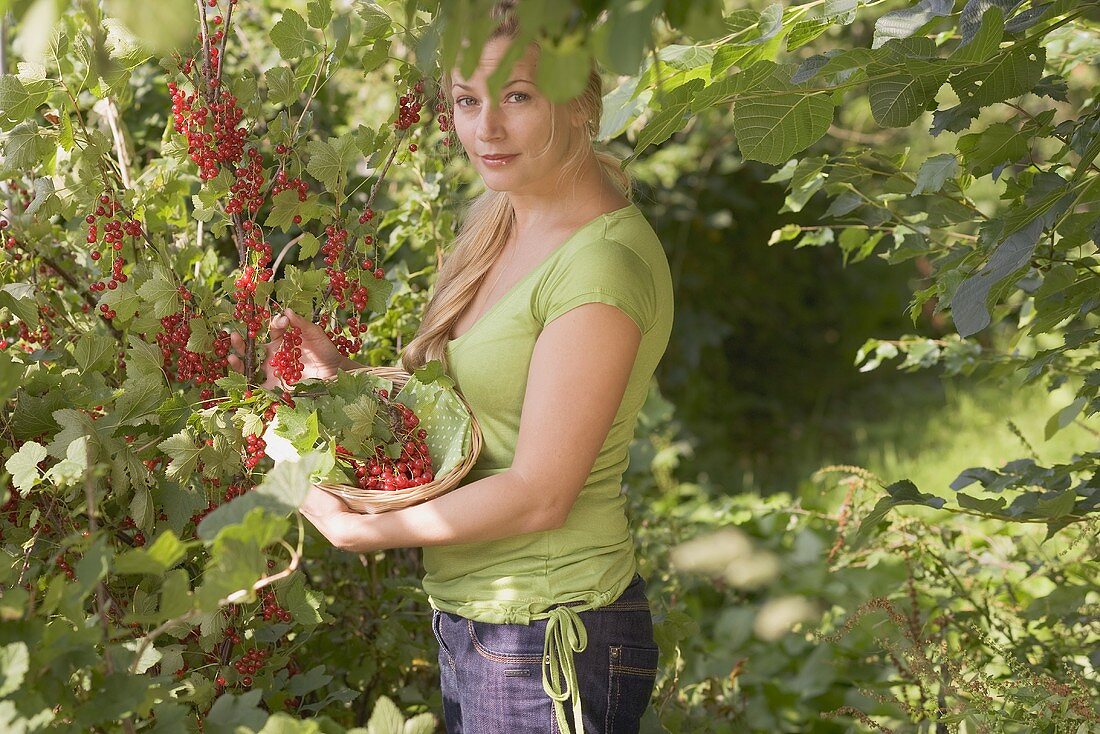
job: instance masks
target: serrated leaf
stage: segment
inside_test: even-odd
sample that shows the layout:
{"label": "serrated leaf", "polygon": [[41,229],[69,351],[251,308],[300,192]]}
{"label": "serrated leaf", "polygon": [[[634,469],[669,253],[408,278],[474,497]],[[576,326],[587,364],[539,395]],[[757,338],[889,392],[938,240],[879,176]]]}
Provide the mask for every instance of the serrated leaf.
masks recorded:
{"label": "serrated leaf", "polygon": [[99,335],[93,332],[85,332],[78,338],[74,348],[74,358],[82,372],[101,371],[113,363],[115,356],[116,343],[114,339]]}
{"label": "serrated leaf", "polygon": [[44,160],[50,157],[54,150],[54,134],[48,131],[42,131],[34,121],[26,121],[19,124],[8,133],[4,139],[4,153],[2,163],[4,167],[21,171],[40,170]]}
{"label": "serrated leaf", "polygon": [[1017,130],[1007,123],[997,123],[989,126],[981,132],[964,135],[959,138],[957,144],[958,149],[968,170],[976,176],[983,176],[993,171],[994,167],[1002,163],[1013,163],[1025,157],[1028,153],[1031,138],[1028,134]]}
{"label": "serrated leaf", "polygon": [[171,460],[167,470],[168,477],[181,481],[186,480],[193,473],[200,454],[200,449],[191,433],[185,429],[159,443],[158,448],[169,456]]}
{"label": "serrated leaf", "polygon": [[5,469],[12,475],[12,482],[21,495],[25,496],[28,491],[41,482],[42,476],[36,464],[47,458],[48,454],[45,447],[33,441],[28,441],[21,446],[19,450],[9,458],[5,464]]}
{"label": "serrated leaf", "polygon": [[431,734],[436,731],[437,721],[434,715],[430,713],[422,713],[407,720],[404,725],[403,734]]}
{"label": "serrated leaf", "polygon": [[875,29],[871,48],[878,48],[893,38],[907,38],[913,35],[923,26],[937,17],[950,16],[953,10],[953,0],[922,0],[914,6],[889,12],[879,17],[875,24]]}
{"label": "serrated leaf", "polygon": [[[981,25],[965,23],[966,9],[960,21],[960,28],[962,32],[962,39],[949,58],[954,63],[967,64],[984,62],[997,51],[1004,34],[1004,12],[994,4],[977,20]],[[969,0],[967,8],[978,3],[989,4],[991,0]]]}
{"label": "serrated leaf", "polygon": [[967,67],[951,78],[950,83],[961,101],[981,106],[985,106],[1017,97],[1030,91],[1042,78],[1046,57],[1044,48],[1015,47],[984,63]]}
{"label": "serrated leaf", "polygon": [[260,485],[248,492],[219,507],[204,518],[197,530],[199,537],[208,541],[213,540],[223,528],[241,522],[254,508],[261,507],[274,517],[281,517],[301,506],[311,486],[311,473],[318,471],[327,460],[321,452],[312,452],[302,457],[299,461],[278,463],[266,476]]}
{"label": "serrated leaf", "polygon": [[954,178],[958,170],[958,160],[953,154],[945,153],[931,157],[923,163],[917,175],[912,195],[939,192],[947,180]]}
{"label": "serrated leaf", "polygon": [[287,105],[295,101],[299,95],[293,72],[287,66],[276,66],[266,72],[264,76],[268,91],[268,101],[274,105]]}
{"label": "serrated leaf", "polygon": [[347,170],[359,155],[354,134],[349,134],[336,138],[330,138],[326,141],[313,140],[308,143],[306,149],[309,156],[307,170],[312,176],[325,185],[326,189],[339,197],[342,196]]}
{"label": "serrated leaf", "polygon": [[13,125],[32,116],[36,109],[48,99],[49,93],[49,85],[36,84],[28,88],[21,79],[13,75],[6,74],[0,77],[0,118],[10,121],[12,125],[0,125],[3,129],[7,129]]}
{"label": "serrated leaf", "polygon": [[116,573],[139,574],[162,576],[186,557],[188,548],[198,544],[182,541],[169,529],[158,535],[150,546],[133,548],[120,555],[115,561],[113,569]]}
{"label": "serrated leaf", "polygon": [[332,19],[333,14],[330,2],[329,0],[310,0],[307,7],[308,24],[315,29],[323,30],[327,28]]}
{"label": "serrated leaf", "polygon": [[367,726],[367,734],[402,734],[404,727],[404,718],[400,711],[391,699],[383,695],[377,699]]}
{"label": "serrated leaf", "polygon": [[363,40],[370,40],[385,34],[391,27],[392,22],[390,17],[378,3],[359,0],[356,4],[357,13],[364,22],[362,36]]}
{"label": "serrated leaf", "polygon": [[319,241],[317,237],[310,233],[303,233],[299,241],[299,246],[298,261],[308,260],[316,256],[319,250]]}
{"label": "serrated leaf", "polygon": [[[270,227],[277,227],[287,233],[292,226],[303,226],[312,220],[318,218],[320,211],[317,194],[313,193],[307,194],[305,201],[300,201],[298,193],[295,189],[287,189],[275,194],[271,199],[273,205],[263,225]],[[295,225],[293,219],[295,215],[303,217],[300,225]]]}
{"label": "serrated leaf", "polygon": [[772,73],[757,86],[739,97],[734,108],[734,128],[739,149],[745,158],[778,165],[783,163],[793,155],[806,149],[826,134],[832,119],[834,106],[831,95],[807,92],[792,85],[785,79],[782,70],[769,62],[759,62],[768,64]]}
{"label": "serrated leaf", "polygon": [[193,317],[189,321],[190,336],[184,348],[191,352],[206,354],[212,352],[214,345],[214,339],[205,320],[200,317]]}
{"label": "serrated leaf", "polygon": [[315,47],[315,43],[312,32],[308,29],[305,19],[293,9],[284,9],[280,19],[272,28],[270,34],[271,41],[279,51],[283,59],[289,61],[300,57]]}
{"label": "serrated leaf", "polygon": [[268,719],[268,713],[258,705],[263,693],[262,689],[254,689],[240,696],[224,693],[216,700],[204,718],[204,730],[210,734],[236,734],[238,727],[247,727],[254,731],[259,731]]}
{"label": "serrated leaf", "polygon": [[970,276],[959,285],[951,300],[952,315],[959,335],[966,337],[978,332],[989,324],[990,318],[987,301],[991,288],[997,283],[1027,265],[1034,250],[1044,226],[1044,218],[1033,221],[1022,229],[1011,235],[994,250],[987,264],[974,275]]}
{"label": "serrated leaf", "polygon": [[29,670],[29,651],[26,642],[17,641],[0,648],[0,696],[7,696],[17,691],[22,685],[26,674]]}
{"label": "serrated leaf", "polygon": [[868,84],[868,98],[875,122],[887,127],[906,127],[914,121],[934,103],[937,93],[949,74],[950,68],[942,61],[900,56],[891,57],[884,61],[874,61],[866,71],[872,79]]}
{"label": "serrated leaf", "polygon": [[661,102],[661,108],[649,120],[639,135],[630,159],[632,160],[648,147],[665,141],[685,125],[685,116],[692,108],[695,96],[705,85],[702,79],[693,79],[671,91]]}
{"label": "serrated leaf", "polygon": [[149,279],[138,288],[137,294],[151,306],[151,310],[158,319],[166,317],[180,311],[180,299],[175,280],[171,273],[163,266],[155,264]]}
{"label": "serrated leaf", "polygon": [[38,315],[37,294],[33,285],[19,282],[21,283],[9,283],[0,288],[0,307],[6,307],[31,328],[36,328],[38,324]]}

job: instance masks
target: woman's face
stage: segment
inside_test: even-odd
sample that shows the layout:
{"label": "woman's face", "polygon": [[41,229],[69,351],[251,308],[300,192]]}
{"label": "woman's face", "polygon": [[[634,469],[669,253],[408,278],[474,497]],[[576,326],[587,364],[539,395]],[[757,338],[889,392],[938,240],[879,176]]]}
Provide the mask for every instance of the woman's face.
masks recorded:
{"label": "woman's face", "polygon": [[[486,43],[475,73],[468,79],[462,77],[458,69],[453,70],[451,94],[454,102],[454,129],[469,158],[490,190],[549,195],[556,187],[558,174],[572,152],[580,131],[565,105],[554,105],[540,93],[535,84],[538,49],[530,44],[524,56],[516,61],[497,98],[489,99],[487,82],[512,40],[498,37]],[[499,163],[484,156],[510,155]],[[550,141],[552,119],[556,127],[554,141]]]}

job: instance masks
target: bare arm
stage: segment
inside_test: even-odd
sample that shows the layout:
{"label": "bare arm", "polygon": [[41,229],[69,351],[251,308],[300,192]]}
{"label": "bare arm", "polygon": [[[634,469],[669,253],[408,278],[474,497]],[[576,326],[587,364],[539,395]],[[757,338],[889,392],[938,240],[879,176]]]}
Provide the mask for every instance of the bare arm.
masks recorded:
{"label": "bare arm", "polygon": [[361,515],[352,512],[312,513],[304,506],[302,511],[332,543],[345,550],[356,551],[480,542],[560,527],[565,521],[603,445],[621,403],[641,340],[641,332],[633,320],[620,309],[603,303],[590,303],[574,308],[548,324],[540,334],[532,355],[514,461],[510,468],[413,507],[376,515]]}

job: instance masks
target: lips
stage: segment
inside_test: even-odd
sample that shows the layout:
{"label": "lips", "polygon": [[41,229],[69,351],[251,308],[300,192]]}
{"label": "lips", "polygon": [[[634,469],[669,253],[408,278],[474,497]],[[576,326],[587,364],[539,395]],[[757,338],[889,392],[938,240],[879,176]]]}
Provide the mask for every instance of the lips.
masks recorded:
{"label": "lips", "polygon": [[505,160],[514,157],[518,154],[496,154],[492,155],[482,155],[482,158],[488,161],[496,161]]}

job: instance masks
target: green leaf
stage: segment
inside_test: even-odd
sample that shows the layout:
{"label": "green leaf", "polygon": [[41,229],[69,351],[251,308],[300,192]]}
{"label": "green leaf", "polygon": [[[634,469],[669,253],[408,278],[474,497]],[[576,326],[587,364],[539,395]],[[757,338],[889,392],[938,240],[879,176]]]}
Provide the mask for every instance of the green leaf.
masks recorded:
{"label": "green leaf", "polygon": [[434,715],[430,713],[422,713],[407,720],[404,725],[403,734],[431,734],[437,730],[437,721]]}
{"label": "green leaf", "polygon": [[1060,430],[1065,428],[1073,422],[1088,402],[1086,397],[1082,396],[1077,398],[1072,402],[1050,417],[1046,424],[1044,434],[1044,439],[1049,440]]}
{"label": "green leaf", "polygon": [[[925,52],[924,44],[901,41],[891,41],[882,57],[872,62],[867,69],[867,74],[873,79],[868,84],[868,97],[874,120],[885,127],[906,127],[930,107],[934,108],[937,93],[949,74],[950,67],[941,60],[920,58],[919,54]],[[913,39],[919,41],[927,39]]]}
{"label": "green leaf", "polygon": [[634,160],[648,147],[665,141],[674,133],[682,128],[685,123],[685,115],[691,110],[695,95],[705,85],[701,79],[694,79],[670,92],[661,102],[661,107],[647,123],[639,135],[634,150],[629,159]]}
{"label": "green leaf", "polygon": [[[49,94],[49,85],[34,84],[29,90],[17,76],[6,74],[0,77],[0,128],[7,129],[19,122],[31,117],[39,106],[47,101]],[[3,121],[10,121],[12,125],[2,124]]]}
{"label": "green leaf", "polygon": [[[288,232],[293,226],[303,226],[312,220],[318,218],[320,213],[319,200],[316,193],[309,193],[304,201],[300,201],[298,193],[295,189],[286,189],[272,196],[272,208],[264,223],[267,227],[278,227],[284,232]],[[295,225],[292,218],[296,215],[303,217],[300,225]]]}
{"label": "green leaf", "polygon": [[251,730],[258,731],[263,727],[268,718],[267,712],[259,706],[263,691],[262,689],[254,689],[240,696],[224,693],[216,700],[204,719],[204,730],[209,734],[236,734],[238,727],[247,727]]}
{"label": "green leaf", "polygon": [[327,190],[335,194],[339,199],[342,195],[347,170],[359,157],[354,134],[349,133],[337,138],[329,138],[327,142],[316,140],[310,141],[305,148],[310,158],[306,169],[312,176],[324,184]]}
{"label": "green leaf", "polygon": [[40,170],[42,161],[53,149],[53,144],[44,134],[40,134],[38,125],[33,121],[26,121],[19,124],[8,133],[4,140],[4,153],[1,165],[6,168],[19,171]]}
{"label": "green leaf", "polygon": [[299,241],[299,246],[298,261],[311,260],[319,252],[319,241],[317,237],[312,234],[307,232],[302,235]]}
{"label": "green leaf", "polygon": [[101,371],[112,365],[115,359],[116,340],[89,331],[82,334],[77,340],[74,350],[74,358],[82,372]]}
{"label": "green leaf", "polygon": [[184,482],[193,473],[199,458],[200,449],[191,433],[185,429],[159,443],[158,448],[169,456],[171,460],[167,470],[168,477]]}
{"label": "green leaf", "polygon": [[292,71],[287,66],[276,66],[266,72],[264,76],[268,91],[268,101],[274,105],[288,105],[297,100],[299,94]]}
{"label": "green leaf", "polygon": [[276,285],[277,299],[283,307],[292,309],[296,313],[311,313],[315,303],[322,299],[325,279],[325,274],[323,270],[313,269],[302,270],[292,265],[287,265],[284,270],[284,276]]}
{"label": "green leaf", "polygon": [[915,185],[911,193],[913,195],[939,192],[947,181],[957,176],[958,166],[958,160],[951,152],[932,156],[923,163],[917,175]]}
{"label": "green leaf", "polygon": [[584,90],[589,76],[591,59],[589,51],[578,35],[571,35],[557,44],[550,42],[545,43],[542,48],[536,73],[536,86],[551,102],[562,104],[580,95]]}
{"label": "green leaf", "polygon": [[333,14],[332,8],[329,0],[310,0],[307,6],[307,13],[309,25],[316,29],[325,30],[331,22]]}
{"label": "green leaf", "polygon": [[1043,47],[1015,47],[987,62],[967,67],[951,78],[950,83],[961,101],[982,107],[1017,97],[1030,91],[1041,79],[1044,71],[1046,55]]}
{"label": "green leaf", "polygon": [[367,734],[403,734],[404,724],[404,718],[400,711],[391,699],[383,695],[378,698],[367,725]]}
{"label": "green leaf", "polygon": [[219,507],[204,518],[197,529],[200,538],[210,542],[223,528],[241,522],[254,508],[261,507],[276,517],[281,517],[301,506],[311,486],[311,475],[322,467],[327,458],[320,452],[313,452],[304,456],[298,461],[279,462],[266,476],[260,485],[248,492]]}
{"label": "green leaf", "polygon": [[1069,489],[1055,495],[1054,497],[1046,499],[1039,499],[1036,504],[1034,512],[1035,516],[1048,518],[1052,519],[1062,517],[1073,513],[1076,500],[1076,491],[1073,489]]}
{"label": "green leaf", "polygon": [[776,165],[782,164],[793,155],[806,149],[826,134],[832,120],[834,106],[831,95],[807,91],[791,85],[781,68],[769,62],[759,62],[768,66],[772,73],[759,84],[739,97],[734,108],[734,130],[741,153],[746,158]]}
{"label": "green leaf", "polygon": [[17,691],[22,685],[26,674],[29,670],[29,651],[26,642],[17,641],[0,648],[0,697],[5,697]]}
{"label": "green leaf", "polygon": [[83,479],[87,466],[89,438],[85,435],[70,442],[67,448],[65,458],[49,469],[46,476],[55,486],[62,487],[70,486]]}
{"label": "green leaf", "polygon": [[953,0],[922,0],[912,7],[893,11],[883,15],[876,21],[872,44],[872,48],[878,48],[891,39],[898,38],[906,38],[912,36],[926,24],[938,17],[951,16],[953,9]]}
{"label": "green leaf", "polygon": [[121,62],[126,69],[134,69],[152,56],[152,52],[119,20],[112,18],[105,18],[102,25],[107,31],[106,46],[111,58]]}
{"label": "green leaf", "polygon": [[390,17],[382,7],[377,2],[367,2],[363,0],[357,0],[356,5],[357,13],[365,23],[360,36],[365,42],[387,34],[390,30],[392,22]]}
{"label": "green leaf", "polygon": [[995,166],[1002,163],[1013,163],[1027,156],[1031,140],[1028,134],[1015,130],[1009,123],[997,123],[989,126],[982,132],[959,136],[957,147],[968,170],[976,176],[983,176],[992,172]]}
{"label": "green leaf", "polygon": [[[985,61],[996,52],[1003,37],[1004,29],[1004,12],[994,5],[986,10],[979,18],[980,27],[971,24],[969,34],[965,29],[966,10],[960,20],[960,27],[964,29],[960,43],[950,55],[949,60],[955,63],[964,64],[979,63]],[[967,8],[977,4],[972,0],[967,4]],[[983,4],[989,0],[978,0],[978,2]]]}
{"label": "green leaf", "polygon": [[186,557],[188,548],[198,544],[193,542],[183,542],[169,529],[158,535],[152,544],[146,548],[139,547],[128,550],[116,559],[113,569],[116,573],[139,574],[162,576]]}
{"label": "green leaf", "polygon": [[150,278],[139,287],[137,292],[140,297],[152,306],[151,310],[158,319],[166,317],[179,311],[181,303],[174,276],[167,268],[158,263],[153,266]]}
{"label": "green leaf", "polygon": [[38,313],[37,294],[33,284],[21,283],[7,283],[0,291],[0,307],[6,307],[31,328],[36,328],[38,324]]}
{"label": "green leaf", "polygon": [[305,19],[292,9],[284,9],[280,19],[272,28],[270,34],[271,41],[279,51],[283,59],[289,61],[300,57],[316,46],[312,33],[308,29]]}
{"label": "green leaf", "polygon": [[37,464],[47,458],[48,454],[45,447],[33,441],[28,441],[21,446],[19,450],[9,458],[5,464],[5,468],[12,476],[12,482],[21,495],[25,496],[29,490],[39,483],[42,477]]}

